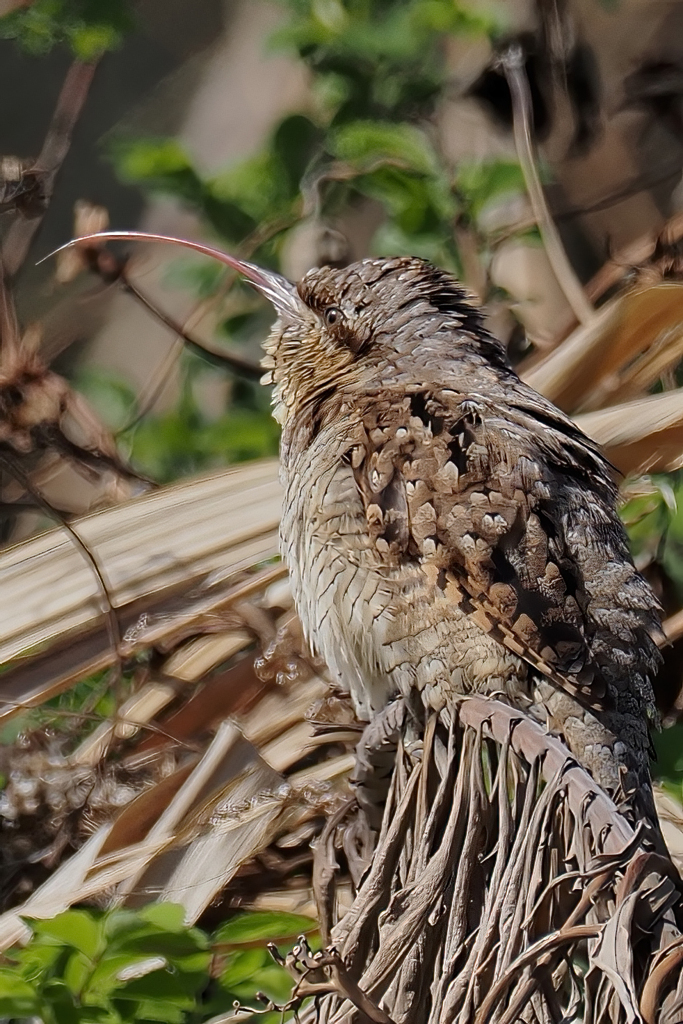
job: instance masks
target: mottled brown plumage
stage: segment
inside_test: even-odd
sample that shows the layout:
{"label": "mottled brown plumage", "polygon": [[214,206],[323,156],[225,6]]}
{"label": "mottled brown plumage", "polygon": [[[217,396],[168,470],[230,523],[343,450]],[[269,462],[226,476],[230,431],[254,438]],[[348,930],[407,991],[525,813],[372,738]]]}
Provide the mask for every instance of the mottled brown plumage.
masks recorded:
{"label": "mottled brown plumage", "polygon": [[628,795],[633,815],[652,812],[647,773],[648,719],[655,713],[650,678],[658,663],[656,600],[630,559],[625,534],[615,510],[616,491],[608,465],[596,446],[561,412],[518,379],[500,344],[485,331],[481,316],[452,277],[416,258],[366,260],[342,270],[326,268],[309,271],[281,312],[266,348],[278,419],[283,424],[282,469],[286,493],[282,538],[302,622],[309,640],[353,697],[359,716],[368,720],[396,694],[419,690],[426,706],[441,710],[455,696],[469,692],[499,692],[548,723],[603,786],[620,799]]}

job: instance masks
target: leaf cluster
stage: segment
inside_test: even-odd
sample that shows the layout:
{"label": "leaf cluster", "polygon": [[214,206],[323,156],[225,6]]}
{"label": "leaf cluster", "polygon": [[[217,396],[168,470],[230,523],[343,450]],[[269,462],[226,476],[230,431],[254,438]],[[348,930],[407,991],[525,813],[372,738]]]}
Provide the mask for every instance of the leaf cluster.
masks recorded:
{"label": "leaf cluster", "polygon": [[65,44],[77,58],[83,61],[94,61],[106,51],[117,48],[133,26],[128,0],[34,0],[29,4],[22,5],[0,19],[0,38],[15,39],[22,49],[31,54],[36,55],[47,53],[57,45]]}
{"label": "leaf cluster", "polygon": [[213,176],[203,175],[177,141],[169,138],[117,138],[109,149],[120,178],[150,191],[170,195],[195,210],[221,239],[257,260],[279,269],[287,239],[301,221],[312,218],[320,227],[333,227],[344,214],[370,198],[379,209],[378,226],[368,246],[373,254],[402,251],[425,255],[458,272],[461,266],[452,228],[458,218],[476,219],[489,201],[506,191],[521,192],[523,183],[516,163],[493,161],[482,171],[470,166],[456,173],[440,150],[432,120],[448,86],[446,46],[451,35],[493,33],[496,27],[491,19],[451,0],[282,0],[288,16],[272,44],[296,54],[311,72],[312,109],[282,118],[259,153]]}
{"label": "leaf cluster", "polygon": [[278,1002],[287,1002],[292,980],[271,958],[265,947],[266,941],[286,940],[315,927],[311,919],[294,914],[265,912],[241,913],[226,922],[212,935],[184,924],[184,909],[176,904],[152,903],[140,910],[117,909],[104,912],[87,909],[71,909],[50,920],[30,920],[33,936],[25,946],[10,949],[0,970],[0,1016],[13,1019],[38,1018],[46,1024],[127,1024],[134,1021],[173,1024],[203,1020],[232,1009],[235,1003],[250,1002],[256,989]]}
{"label": "leaf cluster", "polygon": [[[484,209],[504,193],[522,191],[523,184],[517,165],[505,161],[454,171],[440,150],[431,120],[449,83],[445,50],[451,35],[492,33],[496,27],[490,18],[451,0],[283,0],[287,16],[271,45],[295,53],[311,71],[311,106],[306,111],[287,115],[276,125],[260,152],[211,176],[202,172],[175,138],[119,138],[110,143],[109,152],[120,178],[153,193],[171,196],[200,215],[210,230],[234,250],[281,271],[288,244],[302,222],[314,223],[320,237],[342,225],[345,214],[370,204],[378,213],[369,251],[377,255],[411,251],[461,274],[462,268],[453,226],[460,220],[475,223]],[[150,431],[144,424],[136,433],[137,452],[145,468],[160,473],[164,480],[185,471],[212,465],[221,451],[225,461],[270,453],[275,439],[264,409],[235,409],[235,415],[203,431],[199,410],[190,411],[185,389],[181,412],[156,421]],[[224,270],[184,259],[184,286],[200,296],[226,292],[226,309],[220,329],[230,344],[254,343],[264,335],[263,314],[247,290],[237,281],[226,288]],[[172,457],[159,459],[152,451],[163,436]],[[189,442],[186,429],[202,433]]]}
{"label": "leaf cluster", "polygon": [[283,0],[289,14],[288,23],[273,40],[276,45],[294,50],[316,75],[316,85],[334,108],[333,122],[346,122],[357,119],[398,120],[431,114],[447,82],[447,69],[444,52],[446,36],[453,34],[480,34],[493,31],[496,26],[491,18],[454,0],[390,0],[381,4],[369,0]]}
{"label": "leaf cluster", "polygon": [[231,463],[277,455],[279,430],[271,415],[267,393],[256,384],[242,380],[235,380],[230,391],[230,401],[218,416],[210,417],[203,408],[201,386],[206,377],[213,372],[202,358],[186,352],[182,357],[181,397],[173,408],[158,413],[142,410],[133,388],[123,380],[110,373],[91,367],[79,375],[77,385],[112,428],[118,430],[119,444],[141,472],[158,482],[164,482]]}

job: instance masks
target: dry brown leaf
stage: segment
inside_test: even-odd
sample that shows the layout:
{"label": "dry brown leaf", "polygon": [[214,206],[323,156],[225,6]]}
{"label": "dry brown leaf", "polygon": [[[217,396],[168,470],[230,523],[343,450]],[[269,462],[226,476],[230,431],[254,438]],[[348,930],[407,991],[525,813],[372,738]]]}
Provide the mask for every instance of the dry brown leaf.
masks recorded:
{"label": "dry brown leaf", "polygon": [[[262,760],[255,747],[248,742],[233,723],[225,722],[220,727],[202,759],[146,835],[148,841],[168,840],[168,848],[128,877],[117,890],[119,897],[126,896],[128,903],[135,905],[153,898],[181,903],[185,907],[187,922],[194,921],[239,867],[275,837],[277,820],[282,810],[285,779]],[[178,835],[181,830],[187,834],[185,840],[179,840]]]}
{"label": "dry brown leaf", "polygon": [[663,283],[649,288],[628,292],[605,304],[588,324],[575,330],[563,343],[546,356],[522,371],[524,378],[530,385],[567,411],[595,409],[615,400],[621,400],[647,388],[659,375],[680,360],[683,343],[683,284]]}
{"label": "dry brown leaf", "polygon": [[[277,535],[281,498],[276,461],[266,460],[166,488],[115,508],[96,513],[72,524],[97,560],[124,637],[122,652],[127,656],[137,649],[195,630],[200,616],[215,615],[285,574],[283,567],[272,563],[278,555]],[[0,553],[0,664],[9,665],[0,688],[0,719],[23,707],[41,703],[85,676],[115,662],[106,626],[101,585],[92,568],[65,531],[57,529]],[[266,566],[247,579],[245,575],[264,562]]]}
{"label": "dry brown leaf", "polygon": [[[112,605],[118,609],[203,579],[210,573],[226,574],[251,563],[257,553],[250,545],[262,537],[267,538],[261,557],[275,549],[281,502],[276,460],[268,460],[234,468],[202,479],[187,481],[152,493],[125,504],[90,515],[72,524],[102,568]],[[102,613],[102,594],[91,567],[64,531],[54,530],[2,552],[0,556],[0,571],[3,581],[0,608],[0,661],[4,664],[90,626]]]}
{"label": "dry brown leaf", "polygon": [[608,458],[624,474],[678,469],[683,463],[683,388],[647,397],[635,401],[580,415],[575,417],[577,425],[602,446]]}

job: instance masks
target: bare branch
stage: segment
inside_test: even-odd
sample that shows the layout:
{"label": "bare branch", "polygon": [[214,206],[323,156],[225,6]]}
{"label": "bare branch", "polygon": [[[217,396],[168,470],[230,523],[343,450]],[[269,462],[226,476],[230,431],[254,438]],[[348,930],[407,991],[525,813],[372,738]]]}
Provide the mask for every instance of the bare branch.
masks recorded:
{"label": "bare branch", "polygon": [[103,570],[92,550],[59,510],[52,506],[32,482],[17,459],[6,453],[0,455],[0,465],[4,465],[9,473],[19,481],[41,510],[51,518],[57,520],[66,531],[76,547],[82,554],[91,567],[100,587],[104,605],[103,610],[113,662],[118,680],[122,674],[122,660],[120,651],[121,639],[117,614],[110,597],[109,590],[103,574]]}
{"label": "bare branch", "polygon": [[523,52],[519,44],[514,43],[503,53],[501,60],[503,69],[511,92],[513,108],[513,128],[516,147],[534,215],[553,271],[577,320],[581,323],[586,323],[593,317],[593,309],[567,257],[560,237],[547,205],[534,158],[531,132],[532,118],[531,98],[523,60]]}
{"label": "bare branch", "polygon": [[206,357],[215,365],[226,367],[241,375],[259,381],[264,372],[258,364],[234,355],[204,339],[199,340],[190,336],[182,326],[153,304],[149,298],[134,284],[130,280],[123,270],[120,280],[123,287],[128,292],[161,322],[185,342],[188,347]]}
{"label": "bare branch", "polygon": [[40,187],[41,209],[33,216],[26,217],[19,214],[10,227],[2,248],[2,258],[6,278],[13,278],[24,263],[33,239],[41,224],[53,193],[55,180],[70,147],[73,131],[83,109],[96,68],[96,62],[83,63],[75,60],[67,73],[45,140],[33,170],[40,175]]}

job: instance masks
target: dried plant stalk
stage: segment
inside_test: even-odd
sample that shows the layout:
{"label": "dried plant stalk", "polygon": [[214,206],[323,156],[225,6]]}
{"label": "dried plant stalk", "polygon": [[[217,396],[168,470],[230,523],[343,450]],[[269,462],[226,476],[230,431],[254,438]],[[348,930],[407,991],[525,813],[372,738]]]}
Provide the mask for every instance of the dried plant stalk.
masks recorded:
{"label": "dried plant stalk", "polygon": [[[285,573],[274,561],[278,554],[277,536],[281,499],[276,460],[267,460],[151,493],[132,502],[85,517],[71,526],[88,548],[106,584],[109,600],[116,613],[123,642],[119,655],[127,657],[136,650],[170,639],[204,616],[214,615],[249,594],[244,575],[257,569],[259,587]],[[114,663],[116,657],[107,634],[101,585],[91,565],[64,530],[54,530],[0,553],[0,662],[8,666],[0,690],[0,718],[44,700],[96,670]]]}
{"label": "dried plant stalk", "polygon": [[[645,984],[652,956],[661,954],[660,963],[676,964],[683,925],[683,886],[671,862],[648,851],[646,837],[633,831],[614,805],[560,743],[523,714],[491,698],[471,697],[433,718],[426,728],[408,714],[398,748],[387,808],[372,857],[351,909],[334,923],[331,939],[362,991],[397,1024],[440,1024],[582,1019],[613,1023],[641,1020],[640,995],[653,999]],[[681,1016],[674,966],[657,984],[657,1010],[650,1019],[671,1024]],[[362,1021],[356,1005],[336,992],[323,997],[318,1020],[338,1024]],[[352,815],[337,831],[354,827]],[[304,1019],[312,1021],[317,1013],[311,1008]]]}

